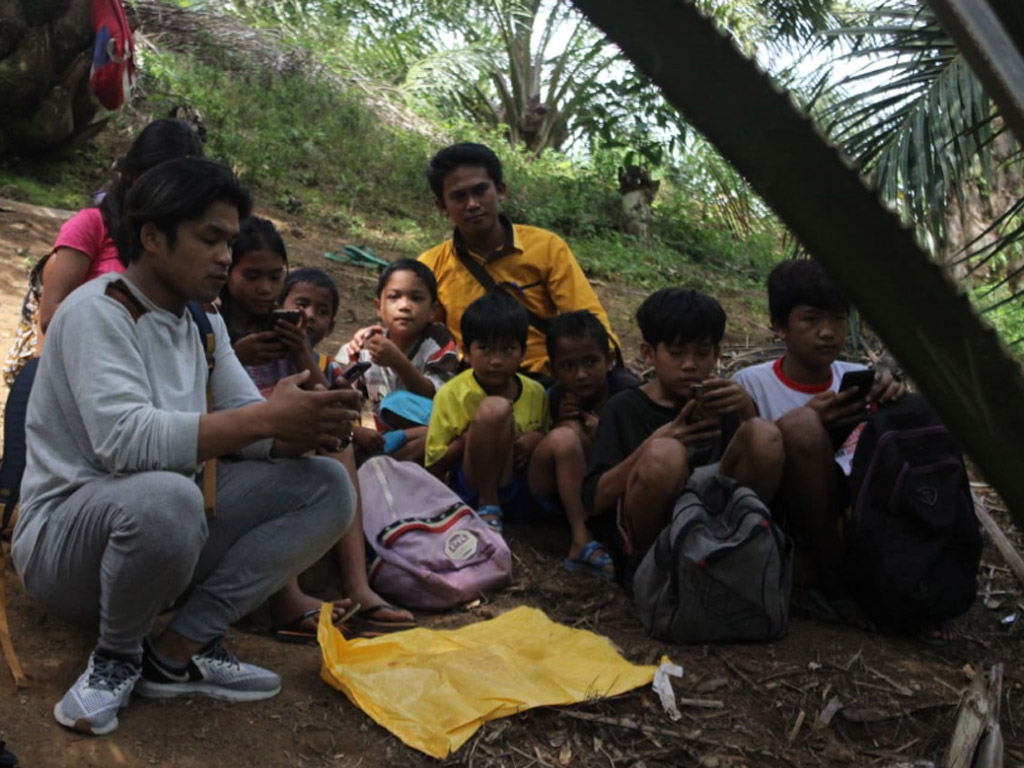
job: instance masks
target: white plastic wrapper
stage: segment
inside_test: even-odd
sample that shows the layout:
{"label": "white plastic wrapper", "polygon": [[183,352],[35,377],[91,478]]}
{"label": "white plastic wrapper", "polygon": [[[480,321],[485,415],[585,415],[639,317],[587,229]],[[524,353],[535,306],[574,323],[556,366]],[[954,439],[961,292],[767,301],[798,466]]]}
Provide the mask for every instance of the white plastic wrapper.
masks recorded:
{"label": "white plastic wrapper", "polygon": [[683,674],[683,667],[665,660],[659,666],[655,673],[652,685],[653,689],[658,695],[661,703],[669,718],[674,722],[680,720],[682,716],[678,708],[674,691],[671,682],[671,677],[681,678]]}

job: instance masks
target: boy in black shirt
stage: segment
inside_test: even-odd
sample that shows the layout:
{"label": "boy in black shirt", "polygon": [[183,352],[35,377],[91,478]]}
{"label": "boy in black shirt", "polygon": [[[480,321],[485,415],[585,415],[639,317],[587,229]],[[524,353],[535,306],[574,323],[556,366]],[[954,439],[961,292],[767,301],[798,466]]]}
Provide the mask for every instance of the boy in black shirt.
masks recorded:
{"label": "boy in black shirt", "polygon": [[618,510],[620,522],[634,554],[641,557],[670,519],[676,501],[687,483],[712,474],[728,475],[752,488],[767,504],[777,493],[784,460],[780,433],[773,423],[757,418],[752,400],[736,382],[711,375],[719,358],[726,317],[717,300],[690,289],[671,288],[659,290],[647,298],[636,313],[643,339],[641,350],[646,364],[655,370],[653,380],[610,398],[603,411],[583,488],[584,503],[593,516]]}

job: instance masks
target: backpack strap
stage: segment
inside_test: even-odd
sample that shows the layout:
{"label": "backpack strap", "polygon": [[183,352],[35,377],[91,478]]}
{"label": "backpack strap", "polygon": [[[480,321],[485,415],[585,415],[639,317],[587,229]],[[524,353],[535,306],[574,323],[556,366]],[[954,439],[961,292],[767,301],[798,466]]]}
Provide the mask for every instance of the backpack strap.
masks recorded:
{"label": "backpack strap", "polygon": [[[499,289],[498,285],[491,276],[484,265],[472,258],[468,250],[455,238],[452,243],[457,256],[470,273],[487,292]],[[516,290],[505,291],[518,301],[523,306],[527,313],[530,325],[546,336],[549,321],[541,318],[524,305],[520,294]]]}
{"label": "backpack strap", "polygon": [[[208,371],[206,391],[207,414],[213,411],[212,376],[215,366],[215,357],[216,343],[211,321],[209,317],[207,307],[196,301],[190,301],[187,305],[187,309],[198,329],[204,346]],[[202,474],[202,486],[205,512],[208,518],[214,517],[216,510],[216,458],[211,458],[205,462]]]}
{"label": "backpack strap", "polygon": [[150,311],[145,305],[127,286],[124,281],[119,279],[108,284],[104,292],[106,296],[112,298],[123,306],[129,313],[133,320],[137,323],[141,317]]}

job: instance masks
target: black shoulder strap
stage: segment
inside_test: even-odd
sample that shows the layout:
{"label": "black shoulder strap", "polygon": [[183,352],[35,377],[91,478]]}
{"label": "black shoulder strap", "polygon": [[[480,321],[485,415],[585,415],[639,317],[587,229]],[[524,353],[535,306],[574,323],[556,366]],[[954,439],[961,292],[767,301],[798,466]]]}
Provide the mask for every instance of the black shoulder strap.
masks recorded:
{"label": "black shoulder strap", "polygon": [[203,304],[197,301],[190,301],[186,306],[200,333],[203,340],[208,369],[208,375],[212,375],[215,364],[215,338],[211,322],[206,309]]}
{"label": "black shoulder strap", "polygon": [[[472,258],[468,251],[457,240],[453,238],[453,246],[457,256],[470,273],[487,292],[500,288],[486,269],[484,265]],[[513,289],[505,291],[519,302],[527,312],[530,325],[546,337],[549,326],[549,321],[539,317],[523,304],[521,293]],[[614,350],[615,366],[621,368],[625,366],[620,346],[616,340],[609,335]]]}
{"label": "black shoulder strap", "polygon": [[[198,301],[190,301],[187,305],[188,311],[196,325],[203,341],[208,370],[206,393],[207,413],[213,411],[212,375],[215,365],[215,337],[206,307]],[[207,517],[211,518],[215,516],[216,494],[216,459],[208,459],[204,465],[202,483],[204,506]]]}
{"label": "black shoulder strap", "polygon": [[[489,292],[498,289],[498,285],[487,271],[484,265],[476,261],[462,245],[453,240],[453,246],[458,257],[462,263],[484,289]],[[548,328],[548,321],[538,316],[529,309],[523,305],[527,313],[530,324],[545,336]],[[514,298],[522,305],[521,295],[515,290],[505,291]]]}

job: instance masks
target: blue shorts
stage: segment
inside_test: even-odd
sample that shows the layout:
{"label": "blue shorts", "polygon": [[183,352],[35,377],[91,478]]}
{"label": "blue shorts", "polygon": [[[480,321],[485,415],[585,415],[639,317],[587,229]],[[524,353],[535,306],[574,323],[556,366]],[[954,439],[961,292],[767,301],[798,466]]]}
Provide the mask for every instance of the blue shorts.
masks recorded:
{"label": "blue shorts", "polygon": [[[499,501],[503,511],[503,519],[508,522],[530,522],[561,513],[560,504],[550,499],[537,497],[530,491],[527,476],[527,467],[515,468],[509,482],[498,489]],[[477,509],[479,505],[479,493],[470,487],[465,476],[463,464],[460,460],[449,472],[449,486],[470,507]]]}

